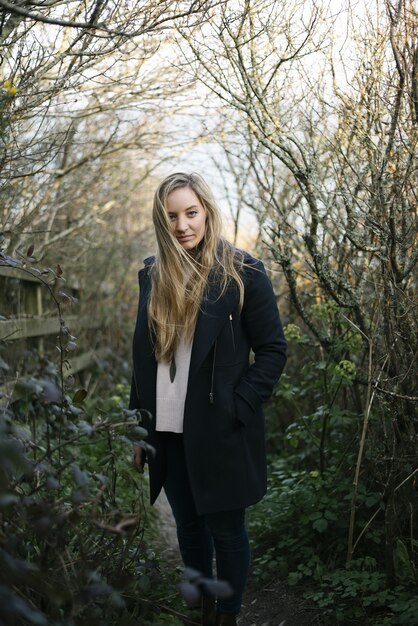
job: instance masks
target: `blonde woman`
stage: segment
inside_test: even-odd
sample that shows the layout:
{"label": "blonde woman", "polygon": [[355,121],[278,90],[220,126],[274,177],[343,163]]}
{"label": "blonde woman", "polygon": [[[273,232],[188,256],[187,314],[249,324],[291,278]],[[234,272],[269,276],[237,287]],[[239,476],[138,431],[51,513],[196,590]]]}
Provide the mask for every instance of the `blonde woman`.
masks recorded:
{"label": "blonde woman", "polygon": [[[153,207],[153,218],[158,248],[156,256],[145,260],[145,267],[139,272],[140,298],[133,344],[133,378],[130,407],[145,409],[153,417],[148,426],[149,436],[147,440],[156,450],[156,455],[149,458],[150,494],[152,504],[163,487],[176,520],[179,547],[185,564],[212,578],[213,551],[215,552],[217,577],[230,583],[234,595],[217,601],[205,597],[203,602],[202,625],[236,625],[248,572],[250,555],[245,523],[245,510],[264,496],[266,489],[266,469],[264,423],[262,403],[268,399],[285,365],[286,347],[273,290],[262,263],[245,252],[238,250],[222,237],[220,213],[209,187],[199,174],[175,173],[164,179],[156,190]],[[143,447],[134,446],[134,466],[142,472],[146,456]],[[250,349],[255,357],[251,365],[249,359]]]}

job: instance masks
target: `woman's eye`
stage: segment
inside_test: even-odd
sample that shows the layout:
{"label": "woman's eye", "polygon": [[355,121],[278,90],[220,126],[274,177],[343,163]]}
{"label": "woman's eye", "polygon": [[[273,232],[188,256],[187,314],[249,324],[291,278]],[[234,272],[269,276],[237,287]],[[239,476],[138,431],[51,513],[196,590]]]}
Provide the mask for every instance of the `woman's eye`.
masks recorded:
{"label": "woman's eye", "polygon": [[174,222],[176,220],[176,216],[174,215],[169,215],[168,218],[169,216],[169,221]]}
{"label": "woman's eye", "polygon": [[194,217],[197,213],[197,211],[192,211],[188,213],[188,217]]}

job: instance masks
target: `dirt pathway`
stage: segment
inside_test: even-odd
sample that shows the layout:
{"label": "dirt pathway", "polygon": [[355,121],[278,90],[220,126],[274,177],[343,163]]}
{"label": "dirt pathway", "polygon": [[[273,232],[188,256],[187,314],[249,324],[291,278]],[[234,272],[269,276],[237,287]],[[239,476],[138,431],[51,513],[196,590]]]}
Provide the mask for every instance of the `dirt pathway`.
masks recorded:
{"label": "dirt pathway", "polygon": [[[321,622],[317,609],[306,602],[302,596],[303,591],[287,587],[283,582],[278,581],[262,589],[256,589],[250,576],[248,587],[244,597],[242,611],[238,619],[239,626],[320,626]],[[160,519],[160,554],[164,559],[173,564],[173,568],[183,568],[179,553],[175,525],[170,507],[164,493],[159,496],[156,505]]]}

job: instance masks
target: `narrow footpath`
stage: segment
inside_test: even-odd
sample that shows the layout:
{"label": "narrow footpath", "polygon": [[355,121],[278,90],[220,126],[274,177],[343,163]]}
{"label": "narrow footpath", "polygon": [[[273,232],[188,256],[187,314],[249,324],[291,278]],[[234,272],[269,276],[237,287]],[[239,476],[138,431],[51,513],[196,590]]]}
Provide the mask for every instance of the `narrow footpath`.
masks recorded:
{"label": "narrow footpath", "polygon": [[[239,626],[322,626],[317,607],[310,606],[302,597],[302,592],[294,588],[289,588],[282,581],[277,581],[264,588],[256,589],[250,577],[248,586],[244,597],[242,611],[238,620]],[[161,493],[156,504],[160,519],[160,542],[159,549],[161,556],[175,568],[183,568],[178,549],[175,526],[170,507],[164,493]]]}

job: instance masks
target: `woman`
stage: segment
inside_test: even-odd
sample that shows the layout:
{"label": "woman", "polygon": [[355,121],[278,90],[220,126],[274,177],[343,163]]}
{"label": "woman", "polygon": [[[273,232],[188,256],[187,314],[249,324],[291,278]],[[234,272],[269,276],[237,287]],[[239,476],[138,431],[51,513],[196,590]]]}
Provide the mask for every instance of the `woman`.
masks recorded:
{"label": "woman", "polygon": [[[163,486],[175,518],[180,551],[185,564],[211,578],[213,547],[215,551],[217,577],[230,583],[234,593],[231,597],[215,601],[204,597],[202,624],[234,625],[240,609],[249,566],[249,547],[245,524],[245,508],[263,498],[266,490],[266,471],[264,421],[261,405],[270,395],[285,365],[286,347],[273,289],[261,262],[234,247],[221,237],[220,213],[208,186],[198,174],[175,173],[163,180],[154,196],[153,217],[158,249],[157,256],[145,259],[145,267],[139,272],[140,298],[133,344],[133,378],[130,407],[145,409],[153,417],[148,425],[148,441],[157,451],[149,460],[151,504],[155,501]],[[134,466],[142,472],[145,459],[144,449],[137,445],[134,449]],[[249,364],[250,348],[255,354],[254,362]]]}

